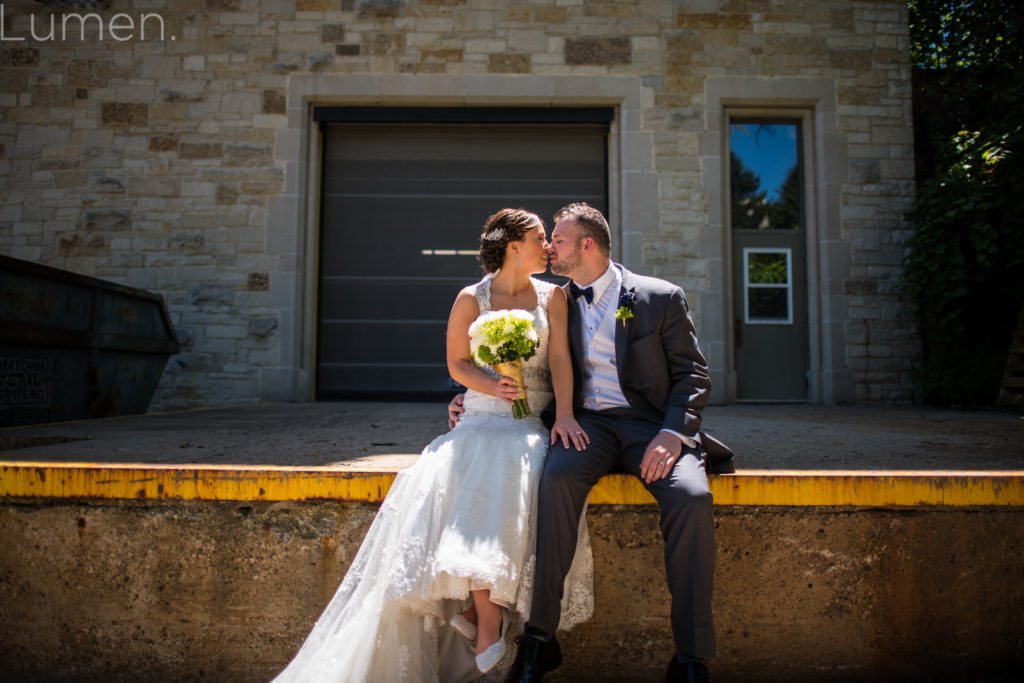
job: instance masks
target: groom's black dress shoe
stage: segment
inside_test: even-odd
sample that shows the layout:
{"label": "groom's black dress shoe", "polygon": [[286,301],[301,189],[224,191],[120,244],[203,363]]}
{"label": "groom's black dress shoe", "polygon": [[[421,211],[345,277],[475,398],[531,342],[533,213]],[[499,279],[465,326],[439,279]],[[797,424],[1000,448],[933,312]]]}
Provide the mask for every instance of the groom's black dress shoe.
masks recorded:
{"label": "groom's black dress shoe", "polygon": [[557,668],[562,662],[562,654],[556,638],[552,635],[549,640],[545,640],[528,629],[519,639],[516,657],[512,666],[506,678],[506,683],[536,683],[542,680],[544,674]]}
{"label": "groom's black dress shoe", "polygon": [[710,677],[708,668],[703,662],[695,661],[682,663],[674,655],[672,659],[669,663],[665,679],[666,683],[709,683]]}

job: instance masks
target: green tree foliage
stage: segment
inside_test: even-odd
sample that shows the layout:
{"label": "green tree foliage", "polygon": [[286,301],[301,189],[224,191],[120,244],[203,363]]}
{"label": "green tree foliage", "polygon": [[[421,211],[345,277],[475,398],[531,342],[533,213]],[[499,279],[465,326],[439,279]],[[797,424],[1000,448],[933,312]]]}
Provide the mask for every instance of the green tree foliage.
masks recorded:
{"label": "green tree foliage", "polygon": [[909,217],[914,227],[905,273],[906,286],[918,310],[923,353],[916,380],[926,402],[951,405],[990,405],[996,398],[1018,309],[1024,299],[1024,234],[1019,197],[1024,179],[1024,129],[1021,114],[1024,109],[1024,13],[1019,2],[1007,0],[952,1],[948,0],[910,0],[911,40],[914,61],[915,115],[919,194]]}
{"label": "green tree foliage", "polygon": [[754,171],[746,167],[741,158],[734,152],[730,152],[730,184],[732,215],[732,227],[740,229],[757,229],[761,226],[766,214],[767,206],[766,191],[761,189],[761,179]]}
{"label": "green tree foliage", "polygon": [[779,190],[779,199],[770,206],[770,223],[777,229],[801,229],[801,200],[800,171],[799,164],[795,164],[788,172],[785,180]]}

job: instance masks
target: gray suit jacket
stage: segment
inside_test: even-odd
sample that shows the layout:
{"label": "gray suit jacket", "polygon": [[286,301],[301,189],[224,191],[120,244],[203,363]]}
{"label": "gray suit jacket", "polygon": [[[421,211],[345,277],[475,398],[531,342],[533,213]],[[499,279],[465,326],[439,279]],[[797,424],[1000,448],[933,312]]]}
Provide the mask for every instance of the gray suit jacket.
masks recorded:
{"label": "gray suit jacket", "polygon": [[[711,386],[706,360],[699,349],[698,342],[683,290],[663,280],[634,274],[618,264],[613,265],[622,272],[622,284],[617,300],[612,302],[613,311],[628,299],[632,300],[633,317],[615,324],[616,365],[621,389],[632,409],[651,422],[694,439],[708,459],[708,472],[718,473],[735,471],[731,449],[701,431],[701,413],[707,402]],[[582,361],[584,354],[581,316],[566,286],[566,295],[569,300],[568,327],[574,379],[574,410],[582,407]]]}

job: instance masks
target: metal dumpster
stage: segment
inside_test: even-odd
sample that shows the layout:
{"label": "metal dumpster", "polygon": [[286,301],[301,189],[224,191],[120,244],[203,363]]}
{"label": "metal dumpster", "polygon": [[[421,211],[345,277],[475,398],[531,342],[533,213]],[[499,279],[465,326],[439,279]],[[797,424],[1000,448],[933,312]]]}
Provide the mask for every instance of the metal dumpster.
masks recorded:
{"label": "metal dumpster", "polygon": [[161,295],[5,256],[0,256],[0,427],[145,413],[169,356],[179,351],[178,341]]}

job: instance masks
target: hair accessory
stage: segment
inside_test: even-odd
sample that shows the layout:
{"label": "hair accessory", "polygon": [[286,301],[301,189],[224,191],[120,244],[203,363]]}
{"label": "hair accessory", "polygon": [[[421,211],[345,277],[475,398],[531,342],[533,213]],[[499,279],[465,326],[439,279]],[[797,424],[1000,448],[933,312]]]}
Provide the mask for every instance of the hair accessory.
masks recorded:
{"label": "hair accessory", "polygon": [[489,241],[496,242],[500,240],[504,237],[505,233],[504,228],[497,228],[485,234],[483,238],[484,241]]}

